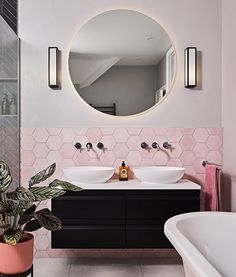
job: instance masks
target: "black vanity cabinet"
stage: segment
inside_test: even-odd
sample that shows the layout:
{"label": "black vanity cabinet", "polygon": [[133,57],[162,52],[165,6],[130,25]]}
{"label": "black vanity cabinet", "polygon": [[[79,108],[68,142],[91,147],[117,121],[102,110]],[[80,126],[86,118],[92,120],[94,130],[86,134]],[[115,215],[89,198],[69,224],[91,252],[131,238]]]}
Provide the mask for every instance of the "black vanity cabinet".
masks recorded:
{"label": "black vanity cabinet", "polygon": [[200,211],[200,190],[86,190],[79,192],[67,194],[52,200],[52,211],[62,220],[63,226],[62,230],[52,233],[52,248],[169,248],[171,245],[165,236],[163,230],[165,221],[172,216],[183,213],[196,211]]}

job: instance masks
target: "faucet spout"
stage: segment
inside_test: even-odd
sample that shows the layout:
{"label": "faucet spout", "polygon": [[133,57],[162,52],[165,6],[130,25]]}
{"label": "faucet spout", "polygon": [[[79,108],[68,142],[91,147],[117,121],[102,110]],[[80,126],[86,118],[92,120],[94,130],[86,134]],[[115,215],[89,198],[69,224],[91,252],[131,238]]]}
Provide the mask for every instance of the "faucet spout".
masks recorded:
{"label": "faucet spout", "polygon": [[166,141],[166,142],[163,143],[163,147],[166,149],[170,149],[171,150],[172,149],[172,145]]}
{"label": "faucet spout", "polygon": [[92,143],[88,142],[86,145],[86,148],[89,153],[90,149],[92,149],[93,148]]}

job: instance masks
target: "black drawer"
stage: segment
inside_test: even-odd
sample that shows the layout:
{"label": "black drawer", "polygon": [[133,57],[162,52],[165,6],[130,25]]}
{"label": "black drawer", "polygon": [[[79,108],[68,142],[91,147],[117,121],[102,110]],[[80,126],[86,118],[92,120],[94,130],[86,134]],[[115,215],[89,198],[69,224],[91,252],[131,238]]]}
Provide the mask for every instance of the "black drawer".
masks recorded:
{"label": "black drawer", "polygon": [[107,220],[124,220],[125,216],[125,201],[124,197],[120,196],[94,196],[78,195],[73,197],[69,196],[65,196],[57,198],[52,201],[52,209],[55,214],[59,216],[63,223],[75,225],[87,222],[88,224],[90,220],[100,220],[105,222]]}
{"label": "black drawer", "polygon": [[146,195],[144,196],[133,195],[127,197],[127,210],[126,214],[127,224],[137,224],[141,222],[148,224],[164,224],[166,220],[173,216],[183,213],[197,211],[199,211],[199,199],[196,197],[189,198],[181,197],[164,198],[157,196]]}
{"label": "black drawer", "polygon": [[52,234],[52,248],[139,248],[168,248],[172,247],[165,235],[163,230],[165,221],[171,217],[182,213],[200,211],[200,190],[86,190],[74,193],[70,192],[62,196],[52,200],[52,211],[62,220],[63,226],[62,230]]}
{"label": "black drawer", "polygon": [[145,225],[138,226],[138,225],[133,226],[131,225],[127,225],[126,228],[126,247],[129,248],[171,248],[173,247],[164,234],[163,226]]}
{"label": "black drawer", "polygon": [[125,248],[125,231],[124,226],[67,226],[62,228],[62,230],[52,233],[52,248],[112,248]]}

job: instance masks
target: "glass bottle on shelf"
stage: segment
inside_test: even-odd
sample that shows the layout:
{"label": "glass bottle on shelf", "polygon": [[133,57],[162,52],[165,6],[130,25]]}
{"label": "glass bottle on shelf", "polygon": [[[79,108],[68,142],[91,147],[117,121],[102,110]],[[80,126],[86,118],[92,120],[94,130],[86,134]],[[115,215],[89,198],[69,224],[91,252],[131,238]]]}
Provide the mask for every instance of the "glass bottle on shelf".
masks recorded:
{"label": "glass bottle on shelf", "polygon": [[15,100],[14,96],[11,96],[11,98],[9,102],[9,114],[12,115],[16,115],[17,111],[16,103]]}
{"label": "glass bottle on shelf", "polygon": [[8,102],[7,96],[5,93],[4,95],[1,105],[2,103],[1,107],[2,105],[2,114],[4,115],[8,114],[9,103]]}

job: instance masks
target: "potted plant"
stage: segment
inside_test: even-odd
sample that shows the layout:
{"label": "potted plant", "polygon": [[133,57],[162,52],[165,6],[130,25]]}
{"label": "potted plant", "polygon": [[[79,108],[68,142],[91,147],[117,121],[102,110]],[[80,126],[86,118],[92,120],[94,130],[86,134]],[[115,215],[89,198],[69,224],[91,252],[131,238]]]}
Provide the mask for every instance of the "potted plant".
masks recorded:
{"label": "potted plant", "polygon": [[0,161],[0,274],[16,274],[24,272],[31,268],[33,261],[33,246],[34,238],[31,232],[35,231],[43,227],[51,231],[56,231],[61,229],[62,225],[60,219],[53,214],[50,210],[46,208],[39,210],[37,208],[42,201],[54,198],[62,195],[66,193],[66,191],[79,191],[83,189],[70,183],[56,179],[47,186],[38,186],[36,185],[52,176],[55,171],[56,167],[55,163],[38,173],[29,180],[29,188],[19,187],[12,191],[10,191],[10,187],[12,180],[9,167],[4,161]]}

